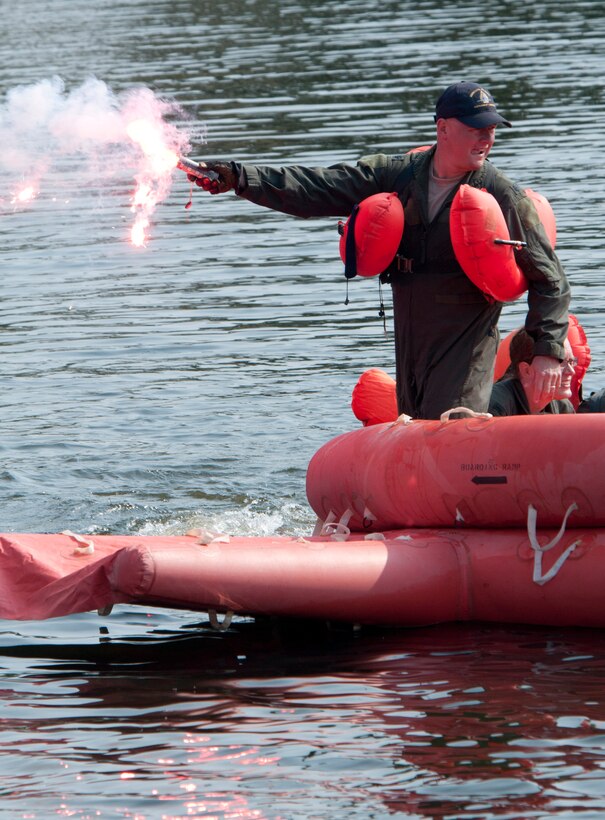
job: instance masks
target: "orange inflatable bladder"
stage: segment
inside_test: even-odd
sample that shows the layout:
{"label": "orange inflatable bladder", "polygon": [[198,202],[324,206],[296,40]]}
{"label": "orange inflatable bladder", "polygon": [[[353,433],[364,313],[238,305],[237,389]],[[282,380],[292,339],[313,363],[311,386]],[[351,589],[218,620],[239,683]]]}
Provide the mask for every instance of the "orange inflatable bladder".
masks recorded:
{"label": "orange inflatable bladder", "polygon": [[580,394],[582,382],[591,361],[591,354],[586,334],[575,315],[569,314],[569,320],[568,339],[578,363],[577,363],[571,385],[572,396],[571,401],[577,411],[580,401]]}
{"label": "orange inflatable bladder", "polygon": [[365,199],[355,207],[346,223],[341,227],[340,254],[345,266],[345,276],[350,279],[357,274],[366,277],[378,276],[390,265],[394,258],[402,238],[404,227],[404,214],[403,207],[396,193],[378,193]]}
{"label": "orange inflatable bladder", "polygon": [[498,240],[510,243],[511,237],[501,209],[495,198],[488,192],[463,183],[456,193],[450,211],[450,233],[455,256],[469,279],[488,296],[498,301],[506,302],[515,300],[527,290],[527,279],[517,265],[514,254],[514,246],[510,244],[498,244]]}
{"label": "orange inflatable bladder", "polygon": [[378,368],[371,368],[361,374],[353,390],[351,406],[355,416],[366,426],[397,420],[398,414],[395,380],[384,371]]}

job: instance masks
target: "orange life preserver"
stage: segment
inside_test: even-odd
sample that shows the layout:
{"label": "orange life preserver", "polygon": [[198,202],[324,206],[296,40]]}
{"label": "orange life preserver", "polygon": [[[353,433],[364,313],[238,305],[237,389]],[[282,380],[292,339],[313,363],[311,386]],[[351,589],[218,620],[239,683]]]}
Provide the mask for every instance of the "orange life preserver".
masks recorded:
{"label": "orange life preserver", "polygon": [[404,224],[404,214],[403,207],[396,193],[378,193],[367,198],[355,206],[346,223],[339,223],[340,237],[340,255],[345,265],[345,277],[352,278],[357,274],[368,277],[379,275],[390,265],[395,256],[403,234]]}
{"label": "orange life preserver", "polygon": [[[457,260],[470,280],[485,293],[498,301],[506,302],[515,300],[527,290],[527,282],[525,276],[518,266],[514,254],[514,243],[511,239],[505,219],[497,200],[487,191],[464,184],[460,186],[453,200],[450,212],[450,228],[452,243]],[[556,221],[551,205],[544,196],[529,188],[524,191],[535,206],[548,238],[554,249],[556,241]]]}
{"label": "orange life preserver", "polygon": [[[341,258],[345,265],[345,278],[352,278],[357,274],[368,277],[379,275],[390,265],[394,258],[402,238],[404,227],[404,215],[403,208],[396,193],[379,193],[365,199],[354,208],[346,223],[339,222],[340,242],[339,248]],[[422,145],[408,150],[408,154],[423,152],[430,149],[432,145]],[[349,228],[353,225],[353,235],[349,236]],[[355,243],[351,242],[354,234]]]}
{"label": "orange life preserver", "polygon": [[578,321],[575,315],[570,314],[569,319],[568,338],[574,354],[578,361],[572,381],[571,386],[572,396],[570,400],[577,411],[580,401],[580,395],[582,382],[591,361],[591,354],[590,349],[585,331]]}
{"label": "orange life preserver", "polygon": [[[526,278],[516,263],[513,244],[503,215],[497,200],[486,191],[462,184],[456,193],[450,211],[450,232],[455,255],[467,276],[485,293],[498,301],[513,301],[528,289]],[[397,193],[378,193],[367,198],[355,206],[346,223],[339,222],[340,241],[339,245],[340,255],[345,265],[346,279],[359,275],[369,277],[378,275],[388,268],[395,257],[404,231],[404,210]],[[526,192],[536,208],[549,240],[554,249],[556,241],[556,220],[549,201],[542,195],[527,187]],[[410,149],[409,154],[426,151],[432,147],[425,145]]]}
{"label": "orange life preserver", "polygon": [[488,192],[463,183],[454,197],[450,211],[450,233],[455,256],[468,278],[482,291],[497,301],[505,302],[516,300],[527,288],[527,280],[517,265],[512,244],[499,244],[497,239],[509,243],[511,239],[503,213],[496,199]]}
{"label": "orange life preserver", "polygon": [[395,380],[384,371],[378,368],[371,368],[361,374],[352,392],[351,407],[356,418],[362,422],[363,426],[367,426],[397,420],[398,412]]}
{"label": "orange life preserver", "polygon": [[[585,332],[575,315],[569,313],[568,333],[567,337],[574,354],[578,361],[571,384],[572,396],[570,400],[577,410],[580,400],[580,389],[583,379],[591,361],[590,349]],[[494,382],[503,377],[510,364],[510,346],[512,339],[520,328],[516,328],[501,340],[497,353],[494,374]]]}

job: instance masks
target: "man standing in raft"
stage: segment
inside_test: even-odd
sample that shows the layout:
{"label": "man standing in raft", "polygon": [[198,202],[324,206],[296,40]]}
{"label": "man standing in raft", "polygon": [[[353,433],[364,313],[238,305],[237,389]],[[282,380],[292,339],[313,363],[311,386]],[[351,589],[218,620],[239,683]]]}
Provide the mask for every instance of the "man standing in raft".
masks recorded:
{"label": "man standing in raft", "polygon": [[382,276],[393,286],[398,411],[416,418],[435,419],[452,407],[465,406],[479,412],[488,410],[498,338],[497,324],[503,304],[488,297],[467,278],[455,256],[450,236],[449,213],[454,195],[462,183],[490,192],[501,207],[511,238],[527,243],[516,255],[516,262],[528,281],[528,312],[524,326],[534,341],[530,388],[536,402],[550,402],[559,386],[568,321],[569,285],[530,198],[486,160],[494,143],[497,125],[512,125],[498,113],[491,94],[475,83],[461,82],[447,88],[436,103],[437,142],[430,149],[392,157],[382,154],[362,158],[355,166],[340,163],[327,168],[254,166],[224,161],[208,161],[199,165],[210,172],[208,177],[189,178],[212,194],[232,190],[255,204],[300,217],[346,217],[356,205],[373,194],[396,191],[404,207],[405,226],[397,254]]}

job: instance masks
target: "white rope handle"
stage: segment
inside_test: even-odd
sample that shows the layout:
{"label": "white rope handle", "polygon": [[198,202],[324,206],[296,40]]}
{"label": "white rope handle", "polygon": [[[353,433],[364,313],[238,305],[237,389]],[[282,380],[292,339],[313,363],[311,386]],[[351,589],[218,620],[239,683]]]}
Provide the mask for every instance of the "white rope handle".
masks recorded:
{"label": "white rope handle", "polygon": [[543,585],[555,577],[567,559],[581,542],[581,538],[569,546],[556,561],[548,572],[542,575],[542,558],[543,554],[556,546],[564,535],[567,521],[572,512],[579,508],[575,502],[568,507],[558,533],[548,544],[541,546],[537,539],[537,510],[530,504],[528,508],[528,536],[531,546],[534,551],[534,558],[533,581],[539,585]]}
{"label": "white rope handle", "polygon": [[75,540],[78,545],[74,548],[73,553],[77,555],[89,555],[94,553],[94,542],[93,540],[74,533],[69,530],[61,531],[61,534],[65,535]]}
{"label": "white rope handle", "polygon": [[210,610],[208,611],[210,626],[217,631],[226,631],[230,627],[234,613],[231,609],[225,613],[222,622],[219,618],[216,610]]}
{"label": "white rope handle", "polygon": [[346,541],[350,534],[350,529],[347,525],[354,513],[349,507],[343,514],[338,522],[336,521],[333,511],[330,511],[321,528],[320,535],[325,537],[329,537],[335,541]]}
{"label": "white rope handle", "polygon": [[494,416],[490,413],[477,412],[469,408],[460,406],[448,410],[441,414],[440,421],[443,422],[450,420],[450,416],[455,413],[464,415],[468,417],[482,419],[490,419]]}

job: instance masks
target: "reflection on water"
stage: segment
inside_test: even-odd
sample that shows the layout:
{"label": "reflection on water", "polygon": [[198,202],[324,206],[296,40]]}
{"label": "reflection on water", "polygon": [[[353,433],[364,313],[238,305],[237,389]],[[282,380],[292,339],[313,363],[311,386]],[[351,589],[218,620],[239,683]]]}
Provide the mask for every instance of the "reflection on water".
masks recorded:
{"label": "reflection on water", "polygon": [[602,678],[604,670],[598,635],[589,631],[551,631],[520,627],[506,629],[458,626],[391,632],[366,632],[243,622],[224,635],[209,633],[201,626],[151,611],[145,638],[127,638],[137,621],[126,608],[105,626],[101,640],[88,646],[8,644],[2,651],[2,754],[12,762],[3,784],[5,798],[41,817],[60,802],[73,817],[101,805],[114,806],[115,816],[188,816],[295,818],[334,816],[373,817],[531,817],[541,815],[597,817],[604,807]]}
{"label": "reflection on water", "polygon": [[[152,238],[145,250],[128,245],[134,172],[115,154],[100,160],[64,152],[32,202],[12,203],[10,149],[30,152],[33,167],[42,168],[48,147],[44,131],[8,130],[1,100],[0,229],[4,277],[0,306],[1,520],[3,530],[176,533],[198,526],[241,534],[307,533],[314,524],[303,493],[307,460],[326,439],[353,426],[349,395],[360,371],[373,365],[393,371],[392,339],[382,333],[375,282],[353,282],[347,308],[334,220],[292,220],[228,196],[212,198],[197,192],[188,211],[189,184],[175,174],[170,195],[153,215]],[[273,626],[244,623],[218,636],[190,614],[117,608],[107,621],[92,615],[37,624],[5,623],[0,642],[2,733],[1,814],[10,816],[283,818],[368,817],[442,818],[599,817],[603,814],[602,650],[597,633],[456,627],[393,633],[281,632]],[[602,56],[605,22],[599,3],[498,3],[226,0],[223,4],[186,0],[31,2],[11,5],[0,18],[0,77],[4,93],[60,75],[68,93],[94,74],[115,94],[143,85],[183,106],[174,124],[192,134],[192,154],[276,163],[326,164],[382,150],[396,152],[431,141],[433,100],[444,86],[465,76],[488,84],[515,127],[498,138],[493,154],[497,166],[550,198],[558,220],[558,250],[573,285],[573,309],[588,333],[594,360],[585,383],[590,390],[604,386],[604,333],[601,326],[603,218],[600,158],[604,153]],[[524,305],[505,308],[502,330],[519,325]],[[31,123],[48,100],[21,113]]]}

